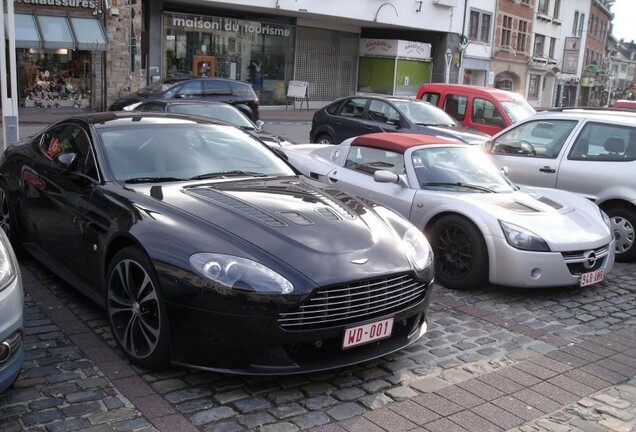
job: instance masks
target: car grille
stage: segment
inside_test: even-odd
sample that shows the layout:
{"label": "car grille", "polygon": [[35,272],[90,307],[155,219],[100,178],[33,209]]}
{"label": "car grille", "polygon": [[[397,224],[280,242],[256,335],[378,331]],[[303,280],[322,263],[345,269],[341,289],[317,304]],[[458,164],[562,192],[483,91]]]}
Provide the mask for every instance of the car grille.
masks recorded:
{"label": "car grille", "polygon": [[410,274],[400,274],[322,288],[318,290],[314,296],[295,310],[279,313],[278,322],[284,330],[298,330],[319,329],[359,322],[377,317],[395,313],[408,308],[423,300],[427,289],[427,284],[414,279]]}
{"label": "car grille", "polygon": [[599,269],[603,264],[605,258],[609,252],[607,245],[593,250],[594,255],[596,258],[594,265],[588,268],[583,265],[588,259],[587,253],[591,250],[580,251],[562,252],[563,258],[571,274],[576,276]]}

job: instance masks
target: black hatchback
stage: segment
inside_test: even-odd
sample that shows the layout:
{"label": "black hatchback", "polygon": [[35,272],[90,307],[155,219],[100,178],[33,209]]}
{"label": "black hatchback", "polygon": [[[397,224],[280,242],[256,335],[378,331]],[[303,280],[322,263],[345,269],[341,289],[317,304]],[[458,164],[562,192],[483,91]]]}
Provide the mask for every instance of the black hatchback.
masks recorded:
{"label": "black hatchback", "polygon": [[168,78],[156,82],[138,91],[129,97],[118,100],[109,107],[109,111],[131,111],[146,99],[172,99],[205,100],[229,103],[239,109],[253,121],[259,120],[259,100],[250,83],[228,79],[218,78]]}
{"label": "black hatchback", "polygon": [[388,132],[416,133],[456,139],[462,142],[475,145],[485,143],[490,137],[475,129],[463,126],[458,123],[443,110],[426,102],[406,98],[365,95],[357,95],[339,99],[316,111],[313,117],[310,135],[310,143],[336,144],[355,136],[371,133]]}

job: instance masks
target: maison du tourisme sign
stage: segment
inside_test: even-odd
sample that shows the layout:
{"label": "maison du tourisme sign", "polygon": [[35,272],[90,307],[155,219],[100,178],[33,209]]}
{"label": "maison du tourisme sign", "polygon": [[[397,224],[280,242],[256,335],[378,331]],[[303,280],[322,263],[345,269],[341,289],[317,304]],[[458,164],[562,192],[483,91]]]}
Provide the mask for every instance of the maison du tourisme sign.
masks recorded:
{"label": "maison du tourisme sign", "polygon": [[35,6],[54,6],[74,8],[95,9],[97,8],[97,4],[96,0],[14,0],[14,3],[20,3]]}

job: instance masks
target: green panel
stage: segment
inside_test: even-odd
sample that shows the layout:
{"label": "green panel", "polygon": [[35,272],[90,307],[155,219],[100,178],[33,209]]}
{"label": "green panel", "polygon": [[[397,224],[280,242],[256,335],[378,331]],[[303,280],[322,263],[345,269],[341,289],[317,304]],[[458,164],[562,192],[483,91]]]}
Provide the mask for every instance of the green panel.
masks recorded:
{"label": "green panel", "polygon": [[359,63],[358,91],[385,94],[392,94],[393,88],[394,58],[388,58],[360,57]]}
{"label": "green panel", "polygon": [[404,95],[415,96],[421,84],[430,82],[430,63],[426,62],[402,59],[398,59],[397,70],[397,78],[395,88],[395,95]]}

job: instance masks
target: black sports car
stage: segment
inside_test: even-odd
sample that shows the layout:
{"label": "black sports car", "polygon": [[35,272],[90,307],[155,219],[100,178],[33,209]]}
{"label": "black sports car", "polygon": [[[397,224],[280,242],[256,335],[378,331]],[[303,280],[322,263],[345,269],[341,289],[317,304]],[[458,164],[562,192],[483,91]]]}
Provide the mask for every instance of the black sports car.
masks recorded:
{"label": "black sports car", "polygon": [[433,274],[431,249],[422,233],[398,214],[299,175],[277,152],[242,130],[229,125],[172,114],[109,112],[66,119],[55,123],[37,135],[7,149],[0,162],[1,219],[15,248],[22,248],[105,308],[115,341],[132,362],[146,368],[162,367],[170,363],[241,374],[288,374],[329,369],[376,358],[411,344],[427,330],[426,313],[430,299]]}
{"label": "black sports car", "polygon": [[392,96],[388,97],[362,94],[339,99],[318,110],[314,114],[309,138],[311,143],[332,144],[338,144],[349,138],[369,133],[388,132],[415,133],[446,138],[453,138],[468,144],[479,145],[488,140],[489,136],[473,128],[466,127],[458,123],[443,110],[427,102],[401,97]]}

